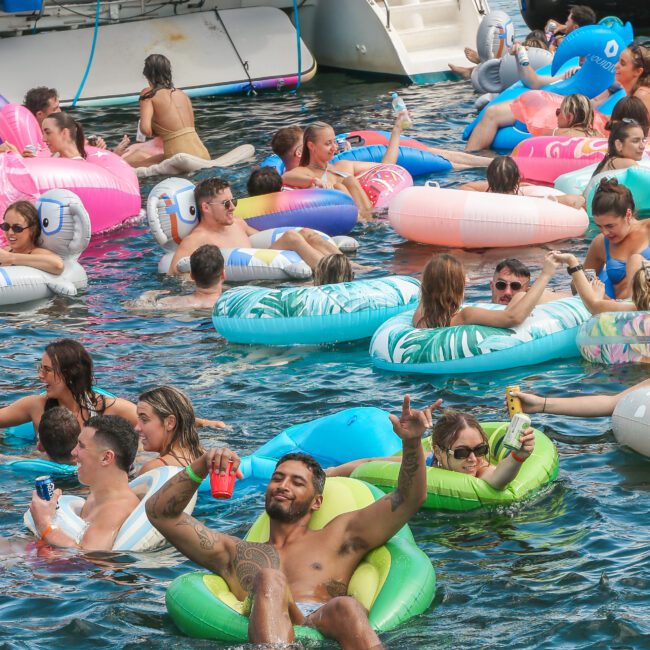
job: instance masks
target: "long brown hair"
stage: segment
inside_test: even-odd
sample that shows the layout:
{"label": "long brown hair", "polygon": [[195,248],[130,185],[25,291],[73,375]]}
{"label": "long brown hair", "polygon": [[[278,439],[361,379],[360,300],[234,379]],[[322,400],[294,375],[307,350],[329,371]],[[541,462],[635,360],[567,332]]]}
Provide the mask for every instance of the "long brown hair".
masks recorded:
{"label": "long brown hair", "polygon": [[469,428],[477,430],[481,436],[483,442],[488,443],[488,438],[477,419],[473,416],[454,409],[444,409],[432,429],[431,440],[432,446],[436,446],[442,450],[449,450],[457,439],[461,430],[465,428]]}
{"label": "long brown hair", "polygon": [[421,299],[422,315],[416,326],[421,327],[432,328],[449,326],[452,318],[461,307],[464,295],[465,281],[465,273],[462,263],[452,255],[446,254],[439,254],[432,257],[424,268],[421,286]]}
{"label": "long brown hair", "polygon": [[53,119],[60,130],[68,129],[70,136],[81,156],[85,159],[87,156],[85,149],[85,137],[82,125],[67,113],[61,111],[48,115],[46,119]]}
{"label": "long brown hair", "polygon": [[27,227],[31,229],[30,237],[32,245],[37,246],[42,231],[41,224],[36,207],[28,201],[20,200],[8,206],[3,215],[6,216],[8,212],[12,210],[18,213],[27,222]]}
{"label": "long brown hair", "polygon": [[647,130],[644,130],[642,125],[633,120],[625,119],[619,122],[609,123],[610,131],[608,139],[608,149],[606,154],[594,171],[592,177],[601,172],[607,163],[613,159],[622,157],[616,148],[616,142],[619,141],[623,143],[629,136],[631,131],[638,128],[644,133],[644,138],[647,134]]}
{"label": "long brown hair", "polygon": [[650,48],[637,44],[633,44],[628,47],[633,58],[635,67],[638,68],[643,68],[640,76],[631,90],[632,95],[641,87],[650,87]]}

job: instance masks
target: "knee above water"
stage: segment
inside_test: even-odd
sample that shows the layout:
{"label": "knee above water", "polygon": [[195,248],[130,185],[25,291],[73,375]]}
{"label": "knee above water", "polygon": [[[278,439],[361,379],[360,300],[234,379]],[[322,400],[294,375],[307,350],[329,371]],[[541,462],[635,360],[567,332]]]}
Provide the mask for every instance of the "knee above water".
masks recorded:
{"label": "knee above water", "polygon": [[361,620],[367,620],[367,612],[361,603],[352,596],[340,596],[330,600],[330,606],[337,617],[341,617],[351,622],[362,617]]}
{"label": "knee above water", "polygon": [[287,587],[287,580],[285,575],[279,569],[264,568],[259,570],[253,581],[255,591],[261,590],[267,593],[283,593]]}

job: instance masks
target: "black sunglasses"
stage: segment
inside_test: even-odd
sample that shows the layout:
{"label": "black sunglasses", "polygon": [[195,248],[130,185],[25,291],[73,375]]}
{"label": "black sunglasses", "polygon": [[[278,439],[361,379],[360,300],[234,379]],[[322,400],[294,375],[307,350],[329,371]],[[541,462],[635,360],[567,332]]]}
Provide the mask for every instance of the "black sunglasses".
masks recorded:
{"label": "black sunglasses", "polygon": [[503,290],[510,286],[512,290],[516,291],[520,290],[523,286],[521,282],[517,281],[508,282],[503,280],[498,280],[493,284],[497,290]]}
{"label": "black sunglasses", "polygon": [[13,230],[13,232],[17,234],[21,233],[25,230],[29,229],[32,226],[23,226],[16,224],[9,224],[4,222],[0,225],[0,229],[5,232],[9,232],[9,230]]}
{"label": "black sunglasses", "polygon": [[211,204],[218,204],[222,205],[225,209],[230,209],[231,205],[233,206],[231,207],[236,207],[238,203],[238,199],[236,198],[231,198],[233,199],[228,199],[221,201],[210,201],[206,203]]}
{"label": "black sunglasses", "polygon": [[474,453],[477,458],[486,456],[489,452],[489,445],[486,443],[482,443],[473,448],[462,446],[452,449],[445,450],[449,453],[453,453],[454,458],[457,460],[463,460],[469,458],[470,454]]}

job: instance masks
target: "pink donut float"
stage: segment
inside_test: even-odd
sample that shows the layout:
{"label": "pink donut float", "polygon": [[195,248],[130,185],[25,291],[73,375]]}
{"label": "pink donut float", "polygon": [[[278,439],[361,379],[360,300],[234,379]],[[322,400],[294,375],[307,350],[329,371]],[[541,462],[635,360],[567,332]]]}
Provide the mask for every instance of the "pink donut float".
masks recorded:
{"label": "pink donut float", "polygon": [[410,174],[402,167],[392,164],[379,164],[358,176],[358,180],[362,188],[368,197],[374,208],[381,209],[387,207],[392,197],[399,193],[404,189],[413,185],[413,180]]}
{"label": "pink donut float", "polygon": [[388,216],[391,224],[397,233],[408,240],[447,247],[468,248],[510,247],[544,243],[565,238],[578,237],[585,232],[589,224],[589,218],[585,210],[576,210],[552,200],[518,195],[508,195],[441,188],[429,185],[405,188],[390,201]]}
{"label": "pink donut float", "polygon": [[86,147],[87,159],[77,160],[52,157],[44,144],[36,119],[25,107],[9,104],[0,109],[0,137],[22,150],[26,144],[34,144],[39,150],[34,158],[25,158],[12,152],[0,154],[0,216],[7,206],[15,201],[23,199],[34,202],[42,193],[55,188],[71,190],[81,199],[90,216],[92,235],[114,228],[128,218],[138,214],[141,206],[141,200],[138,180],[135,171],[116,154],[93,147]]}
{"label": "pink donut float", "polygon": [[[518,166],[523,179],[530,182],[547,184],[552,185],[559,176],[601,161],[607,152],[607,138],[588,138],[561,136],[541,136],[525,140],[518,144],[511,154]],[[646,156],[650,155],[650,145],[646,145]]]}

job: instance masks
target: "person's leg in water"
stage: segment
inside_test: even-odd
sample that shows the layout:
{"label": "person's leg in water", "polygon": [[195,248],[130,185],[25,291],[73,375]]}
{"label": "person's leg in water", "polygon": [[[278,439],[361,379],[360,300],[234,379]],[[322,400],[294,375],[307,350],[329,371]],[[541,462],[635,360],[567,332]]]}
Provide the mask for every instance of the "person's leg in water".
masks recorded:
{"label": "person's leg in water", "polygon": [[315,231],[308,229],[304,229],[299,232],[291,230],[286,232],[269,247],[276,250],[290,250],[294,251],[314,270],[322,257],[329,254],[340,253],[340,250],[332,243],[324,239]]}
{"label": "person's leg in water", "polygon": [[448,63],[448,66],[453,73],[464,79],[469,79],[474,69],[474,66],[469,67],[461,66],[450,63]]}
{"label": "person's leg in water", "polygon": [[367,195],[361,186],[358,180],[355,176],[349,176],[344,178],[338,183],[334,185],[334,189],[346,192],[351,196],[357,205],[359,214],[358,219],[364,221],[372,218],[372,205]]}
{"label": "person's leg in water", "polygon": [[480,156],[468,153],[442,149],[435,147],[428,147],[428,151],[433,154],[441,156],[445,158],[451,162],[454,170],[460,170],[472,168],[480,168],[487,167],[492,160],[492,157],[484,156]]}
{"label": "person's leg in water", "polygon": [[289,613],[290,595],[286,577],[282,572],[276,569],[261,569],[255,577],[252,594],[252,607],[249,620],[248,633],[249,641],[254,644],[270,644],[289,643],[295,640],[293,625]]}
{"label": "person's leg in water", "polygon": [[494,139],[499,128],[514,125],[516,121],[512,113],[511,108],[512,101],[507,101],[495,105],[489,106],[486,110],[481,119],[475,127],[467,142],[465,149],[467,151],[474,151],[487,149],[491,146]]}
{"label": "person's leg in water", "polygon": [[377,635],[369,624],[367,611],[356,599],[350,596],[341,596],[332,599],[306,618],[304,623],[319,630],[322,634],[339,642],[343,650],[368,650],[384,647]]}

